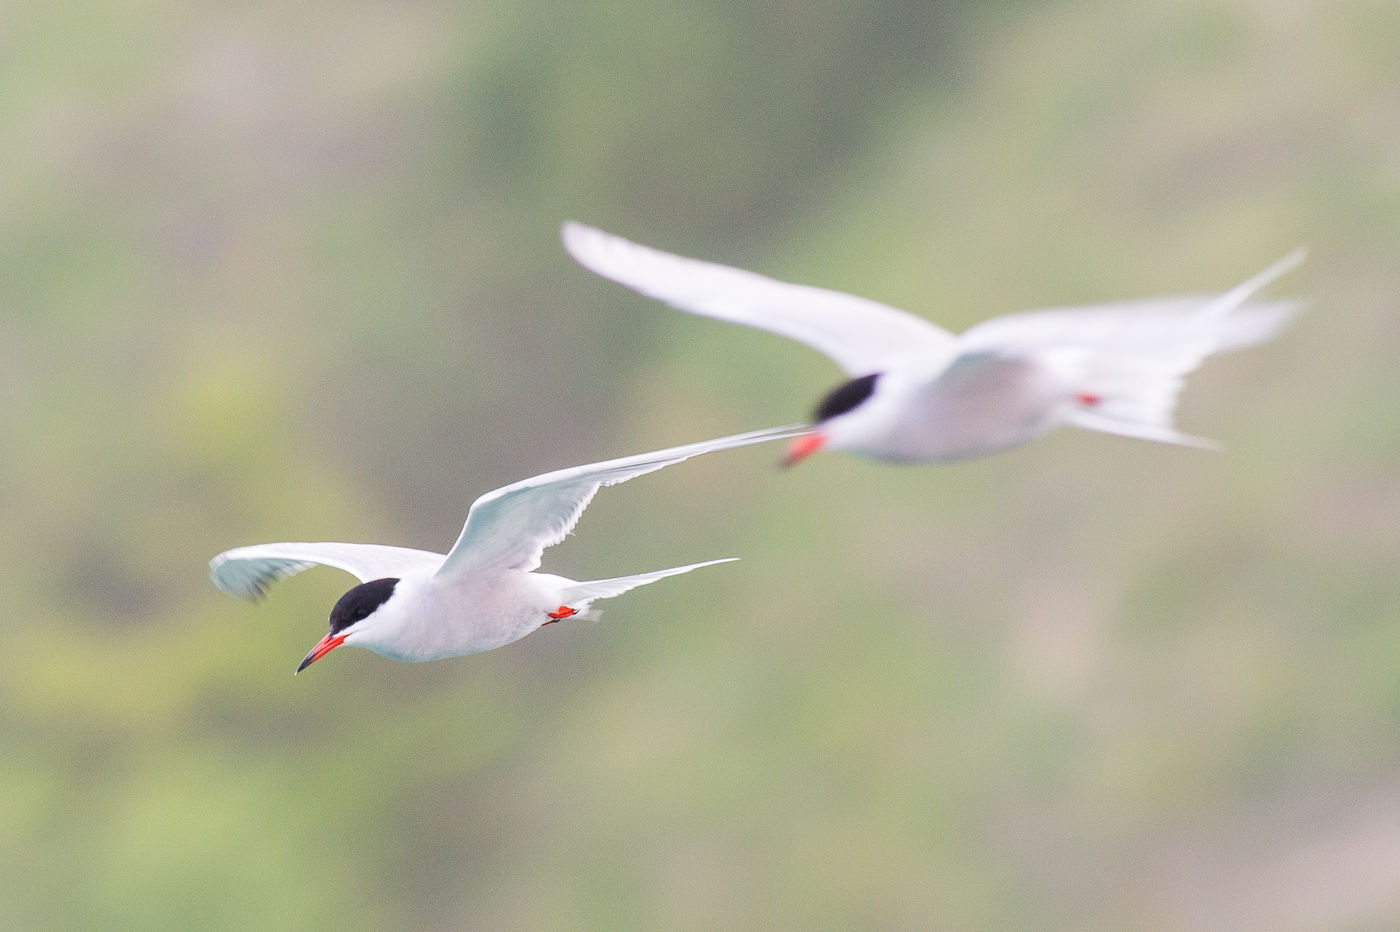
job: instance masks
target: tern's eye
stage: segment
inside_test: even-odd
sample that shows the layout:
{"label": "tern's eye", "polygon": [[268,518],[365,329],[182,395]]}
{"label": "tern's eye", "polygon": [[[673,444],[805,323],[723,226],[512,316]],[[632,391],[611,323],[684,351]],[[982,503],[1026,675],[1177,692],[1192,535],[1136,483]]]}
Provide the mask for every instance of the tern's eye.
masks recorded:
{"label": "tern's eye", "polygon": [[364,620],[373,614],[392,595],[398,578],[383,578],[357,586],[345,593],[333,609],[330,618],[331,632],[335,633],[349,626]]}

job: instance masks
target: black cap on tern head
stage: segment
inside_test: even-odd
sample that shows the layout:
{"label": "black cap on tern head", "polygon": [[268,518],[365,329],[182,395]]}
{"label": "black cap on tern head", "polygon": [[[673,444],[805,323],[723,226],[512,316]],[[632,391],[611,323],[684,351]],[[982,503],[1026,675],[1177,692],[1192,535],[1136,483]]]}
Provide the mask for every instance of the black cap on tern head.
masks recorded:
{"label": "black cap on tern head", "polygon": [[297,674],[343,642],[347,635],[341,632],[368,617],[393,594],[398,578],[382,578],[358,585],[346,592],[335,605],[329,617],[329,632],[306,656],[296,670]]}
{"label": "black cap on tern head", "polygon": [[823,398],[815,412],[814,421],[819,423],[850,411],[864,402],[872,395],[880,373],[872,373],[846,382],[834,389]]}
{"label": "black cap on tern head", "polygon": [[337,602],[329,616],[330,634],[336,634],[369,616],[393,594],[398,578],[382,578],[358,585],[347,591]]}

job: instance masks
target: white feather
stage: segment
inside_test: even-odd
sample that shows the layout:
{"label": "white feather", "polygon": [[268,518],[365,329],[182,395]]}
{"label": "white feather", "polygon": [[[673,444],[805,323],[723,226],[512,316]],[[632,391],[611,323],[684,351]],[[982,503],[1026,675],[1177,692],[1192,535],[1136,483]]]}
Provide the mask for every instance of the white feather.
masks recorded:
{"label": "white feather", "polygon": [[704,453],[795,436],[808,430],[804,427],[792,426],[765,429],[542,474],[484,494],[472,506],[460,535],[437,574],[442,577],[495,569],[533,570],[538,567],[543,551],[564,539],[600,487],[614,485]]}
{"label": "white feather", "polygon": [[797,340],[827,355],[851,376],[860,376],[885,369],[892,360],[911,354],[926,356],[951,352],[953,335],[928,321],[898,309],[854,295],[780,281],[741,269],[677,256],[571,221],[562,226],[563,246],[576,261],[593,272],[687,312],[762,329]]}

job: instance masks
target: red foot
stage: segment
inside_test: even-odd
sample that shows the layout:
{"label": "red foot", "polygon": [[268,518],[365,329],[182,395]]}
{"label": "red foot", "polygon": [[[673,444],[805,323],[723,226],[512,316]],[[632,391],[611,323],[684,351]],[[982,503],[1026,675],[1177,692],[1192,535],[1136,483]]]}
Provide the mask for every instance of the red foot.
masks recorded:
{"label": "red foot", "polygon": [[1092,407],[1101,404],[1103,399],[1100,395],[1088,392],[1084,392],[1076,396],[1076,400],[1081,404]]}
{"label": "red foot", "polygon": [[541,624],[544,626],[555,623],[561,620],[577,614],[577,611],[569,606],[561,605],[555,611],[545,612],[549,620]]}

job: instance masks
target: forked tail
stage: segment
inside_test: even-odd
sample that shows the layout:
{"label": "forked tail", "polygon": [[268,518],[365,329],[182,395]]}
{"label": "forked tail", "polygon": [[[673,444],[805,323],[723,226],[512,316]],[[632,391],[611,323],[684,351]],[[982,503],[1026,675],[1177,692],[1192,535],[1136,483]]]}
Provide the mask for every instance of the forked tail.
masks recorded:
{"label": "forked tail", "polygon": [[[1303,305],[1295,301],[1247,302],[1254,293],[1301,262],[1305,252],[1297,250],[1241,284],[1214,299],[1165,299],[1140,303],[1132,312],[1106,312],[1100,339],[1080,348],[1072,407],[1065,419],[1074,426],[1142,439],[1209,448],[1215,443],[1177,431],[1173,424],[1174,411],[1185,377],[1210,355],[1255,345],[1272,337]],[[1182,307],[1187,300],[1195,306]]]}
{"label": "forked tail", "polygon": [[702,567],[735,561],[739,558],[723,558],[683,566],[609,579],[579,582],[564,589],[562,594],[564,603],[577,609],[582,617],[588,620],[597,620],[602,610],[587,611],[587,606],[592,600],[610,598],[667,577],[683,574]]}

